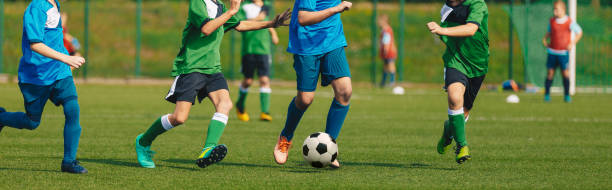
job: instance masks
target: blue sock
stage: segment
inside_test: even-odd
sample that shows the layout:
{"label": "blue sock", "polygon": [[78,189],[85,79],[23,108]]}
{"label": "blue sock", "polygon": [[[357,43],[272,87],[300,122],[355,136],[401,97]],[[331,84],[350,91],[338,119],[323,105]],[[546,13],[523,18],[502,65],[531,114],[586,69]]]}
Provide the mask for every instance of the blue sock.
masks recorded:
{"label": "blue sock", "polygon": [[294,97],[289,106],[286,121],[285,126],[280,135],[286,137],[288,141],[292,141],[291,140],[294,134],[294,132],[305,111],[306,110],[301,110],[296,107],[295,102],[295,97]]}
{"label": "blue sock", "polygon": [[391,73],[389,74],[390,76],[390,84],[394,84],[395,80],[395,73]]}
{"label": "blue sock", "polygon": [[3,126],[11,127],[19,129],[26,129],[33,130],[37,128],[39,126],[40,122],[40,116],[36,116],[29,117],[26,113],[20,112],[3,112],[1,113],[0,114],[0,124],[5,125]]}
{"label": "blue sock", "polygon": [[332,138],[336,139],[339,135],[340,131],[345,120],[347,114],[349,110],[350,104],[345,106],[345,105],[340,104],[334,97],[334,99],[331,105],[328,113],[325,132],[329,134]]}
{"label": "blue sock", "polygon": [[384,87],[384,86],[386,82],[387,76],[388,78],[388,73],[387,72],[383,72],[383,78],[382,78],[380,86],[383,87]]}
{"label": "blue sock", "polygon": [[77,149],[78,149],[79,141],[81,133],[80,118],[80,109],[77,100],[71,100],[63,104],[64,113],[66,120],[65,119],[64,136],[64,156],[63,163],[70,163],[76,159]]}

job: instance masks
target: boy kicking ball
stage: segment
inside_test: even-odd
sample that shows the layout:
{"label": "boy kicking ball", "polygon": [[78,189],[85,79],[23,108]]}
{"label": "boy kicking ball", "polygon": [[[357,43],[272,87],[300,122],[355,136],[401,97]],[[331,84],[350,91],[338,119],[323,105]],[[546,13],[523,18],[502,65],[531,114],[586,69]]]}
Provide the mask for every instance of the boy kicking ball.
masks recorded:
{"label": "boy kicking ball", "polygon": [[[325,133],[329,134],[332,138],[337,139],[349,109],[349,101],[352,94],[351,77],[349,68],[344,49],[347,45],[343,29],[340,13],[351,8],[352,3],[346,1],[314,0],[295,0],[294,9],[290,24],[288,52],[294,53],[294,67],[297,77],[297,96],[290,102],[285,126],[281,133],[273,153],[275,160],[279,165],[287,162],[289,148],[291,147],[293,134],[301,118],[308,107],[313,101],[318,79],[321,74],[322,86],[332,85],[335,96],[328,113]],[[341,167],[337,159],[330,165],[335,168]]]}
{"label": "boy kicking ball", "polygon": [[138,161],[142,167],[149,168],[155,167],[152,157],[154,153],[150,148],[153,141],[157,136],[184,123],[187,119],[191,108],[195,103],[196,97],[200,103],[207,96],[212,102],[216,111],[209,125],[204,147],[196,162],[198,166],[203,168],[222,160],[227,153],[227,146],[217,144],[228,121],[228,114],[232,107],[232,102],[229,95],[228,85],[221,71],[219,47],[224,33],[229,30],[245,31],[289,25],[285,23],[289,18],[291,13],[287,10],[272,21],[241,21],[234,16],[239,10],[241,0],[231,0],[229,9],[219,0],[190,0],[187,23],[183,31],[182,46],[173,64],[172,76],[176,77],[165,99],[176,104],[174,113],[161,116],[150,127],[147,131],[136,138],[135,147]]}
{"label": "boy kicking ball", "polygon": [[82,129],[80,125],[80,109],[77,99],[77,94],[71,72],[71,67],[78,68],[85,63],[85,58],[78,56],[70,56],[64,46],[60,15],[60,6],[57,0],[33,0],[28,6],[24,13],[23,22],[22,48],[23,56],[20,61],[18,74],[19,86],[23,96],[26,113],[20,112],[8,112],[0,106],[0,132],[5,126],[20,129],[34,130],[40,125],[42,113],[45,105],[49,99],[57,106],[62,105],[65,117],[65,122],[63,135],[64,139],[64,155],[60,171],[65,172],[83,174],[89,172],[76,161],[76,156]]}
{"label": "boy kicking ball", "polygon": [[447,0],[441,11],[441,24],[439,25],[435,22],[429,22],[427,25],[431,33],[439,35],[441,39],[447,46],[446,52],[444,53],[443,58],[445,69],[445,87],[448,93],[448,119],[444,124],[443,134],[437,145],[437,149],[438,153],[443,154],[450,148],[453,138],[456,142],[456,162],[460,164],[470,159],[470,157],[465,131],[465,123],[473,106],[474,101],[484,79],[488,69],[489,56],[488,43],[488,10],[484,0]]}

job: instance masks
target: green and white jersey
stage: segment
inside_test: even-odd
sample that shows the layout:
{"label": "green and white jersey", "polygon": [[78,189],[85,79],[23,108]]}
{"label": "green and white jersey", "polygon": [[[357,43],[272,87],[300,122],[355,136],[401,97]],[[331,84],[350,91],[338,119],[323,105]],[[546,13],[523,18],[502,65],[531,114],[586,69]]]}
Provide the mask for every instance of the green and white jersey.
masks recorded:
{"label": "green and white jersey", "polygon": [[[242,55],[251,54],[266,55],[270,54],[271,50],[271,38],[268,29],[261,29],[258,30],[242,32]],[[238,19],[245,20],[253,19],[259,16],[262,12],[266,15],[264,20],[269,20],[268,16],[269,8],[267,5],[259,6],[253,3],[248,3],[242,5],[240,10],[238,14],[239,15]]]}
{"label": "green and white jersey", "polygon": [[468,78],[478,77],[486,74],[488,70],[489,56],[488,21],[488,8],[483,0],[466,0],[463,4],[456,7],[450,7],[445,4],[441,11],[442,18],[441,27],[452,27],[469,23],[473,23],[479,26],[477,31],[472,37],[458,37],[440,36],[441,40],[448,46],[443,56],[444,63],[446,68],[454,68],[465,74]]}
{"label": "green and white jersey", "polygon": [[180,50],[174,61],[172,72],[172,76],[197,72],[205,74],[213,74],[221,72],[221,66],[219,48],[225,31],[232,29],[238,25],[240,21],[237,17],[232,17],[222,26],[208,36],[204,35],[201,31],[201,27],[208,22],[216,18],[222,14],[227,10],[224,4],[219,0],[190,0],[187,23],[183,31],[182,43]]}

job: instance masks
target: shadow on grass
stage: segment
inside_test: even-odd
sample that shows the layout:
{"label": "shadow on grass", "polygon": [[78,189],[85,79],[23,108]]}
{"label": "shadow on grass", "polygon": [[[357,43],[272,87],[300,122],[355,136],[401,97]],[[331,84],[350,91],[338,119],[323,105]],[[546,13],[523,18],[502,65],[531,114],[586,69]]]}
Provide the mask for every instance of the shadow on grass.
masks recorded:
{"label": "shadow on grass", "polygon": [[0,168],[0,171],[5,170],[10,170],[8,171],[13,170],[26,171],[33,172],[31,171],[38,172],[48,172],[57,173],[61,173],[59,169],[57,170],[47,170],[33,169],[17,168]]}
{"label": "shadow on grass", "polygon": [[[241,163],[226,162],[219,162],[218,165],[229,166],[251,167],[266,168],[277,168],[277,166],[268,165],[260,164]],[[195,162],[194,160],[182,159],[166,159],[168,160],[162,160],[166,162],[185,164],[195,164]]]}
{"label": "shadow on grass", "polygon": [[412,163],[408,165],[393,163],[387,163],[367,162],[342,162],[343,165],[350,166],[364,166],[385,167],[399,168],[416,169],[426,169],[441,170],[445,170],[449,171],[458,170],[455,168],[451,168],[435,167],[429,164],[419,163]]}
{"label": "shadow on grass", "polygon": [[[135,161],[125,161],[118,159],[93,159],[81,158],[80,161],[87,162],[92,162],[96,163],[112,165],[119,166],[132,167],[141,168],[141,166]],[[193,168],[174,166],[167,166],[156,164],[156,167],[166,167],[170,168],[188,170],[193,171],[197,171],[197,169]]]}

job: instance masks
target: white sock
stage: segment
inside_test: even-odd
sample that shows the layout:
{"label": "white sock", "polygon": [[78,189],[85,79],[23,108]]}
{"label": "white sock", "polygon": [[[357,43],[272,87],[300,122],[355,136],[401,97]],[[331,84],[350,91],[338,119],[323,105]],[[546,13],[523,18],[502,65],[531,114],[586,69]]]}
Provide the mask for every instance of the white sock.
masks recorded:
{"label": "white sock", "polygon": [[272,89],[271,91],[271,88],[266,88],[262,87],[261,89],[260,87],[260,93],[271,93]]}
{"label": "white sock", "polygon": [[168,116],[169,118],[170,114],[166,114],[168,115],[165,115],[161,117],[161,121],[163,128],[167,131],[173,128],[175,127],[173,125],[172,127],[171,121],[170,123]]}
{"label": "white sock", "polygon": [[217,112],[216,114],[215,112],[212,118],[214,120],[220,121],[221,122],[225,124],[226,126],[228,121],[228,116],[224,114],[220,113]]}
{"label": "white sock", "polygon": [[449,107],[448,111],[448,115],[455,115],[464,114],[464,110],[463,108],[456,110],[451,110]]}
{"label": "white sock", "polygon": [[240,87],[240,92],[244,92],[244,93],[248,92],[249,88],[243,88],[241,85]]}

